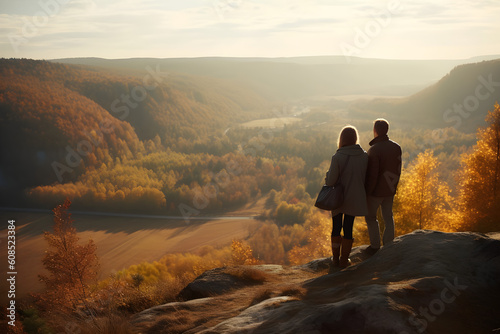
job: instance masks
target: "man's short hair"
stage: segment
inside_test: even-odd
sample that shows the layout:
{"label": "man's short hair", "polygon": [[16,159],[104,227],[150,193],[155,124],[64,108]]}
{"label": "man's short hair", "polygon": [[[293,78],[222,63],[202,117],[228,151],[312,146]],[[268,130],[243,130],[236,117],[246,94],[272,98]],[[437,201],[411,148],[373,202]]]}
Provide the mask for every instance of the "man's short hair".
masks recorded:
{"label": "man's short hair", "polygon": [[374,120],[374,129],[379,136],[383,136],[387,134],[389,129],[389,122],[386,120],[382,118],[381,118]]}

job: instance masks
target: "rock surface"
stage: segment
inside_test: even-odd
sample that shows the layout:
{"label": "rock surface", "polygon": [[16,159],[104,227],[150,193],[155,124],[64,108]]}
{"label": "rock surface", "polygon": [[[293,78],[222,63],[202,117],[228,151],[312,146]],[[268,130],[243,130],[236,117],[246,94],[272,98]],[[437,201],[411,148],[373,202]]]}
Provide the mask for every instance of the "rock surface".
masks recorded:
{"label": "rock surface", "polygon": [[[141,312],[132,320],[145,333],[365,333],[498,333],[500,329],[500,245],[499,234],[486,235],[473,233],[444,233],[432,231],[418,231],[397,238],[370,258],[363,251],[364,247],[354,248],[351,258],[355,264],[344,270],[328,274],[329,259],[319,259],[305,265],[293,267],[269,266],[253,266],[253,270],[265,272],[266,280],[259,285],[249,285],[228,276],[222,269],[211,270],[198,278],[188,290],[199,292],[199,297],[192,297],[190,301],[166,304]],[[179,326],[161,325],[162,317],[179,319],[188,314],[191,320]],[[214,297],[206,298],[205,289]]]}
{"label": "rock surface", "polygon": [[[223,294],[235,289],[241,288],[252,283],[257,284],[261,280],[252,279],[251,275],[252,273],[247,270],[241,270],[237,273],[231,273],[231,271],[226,268],[215,268],[217,269],[208,270],[186,286],[179,294],[178,298],[182,300],[188,300],[209,297]],[[256,265],[251,267],[253,272],[260,271],[263,280],[266,273],[280,273],[284,268],[280,265]]]}

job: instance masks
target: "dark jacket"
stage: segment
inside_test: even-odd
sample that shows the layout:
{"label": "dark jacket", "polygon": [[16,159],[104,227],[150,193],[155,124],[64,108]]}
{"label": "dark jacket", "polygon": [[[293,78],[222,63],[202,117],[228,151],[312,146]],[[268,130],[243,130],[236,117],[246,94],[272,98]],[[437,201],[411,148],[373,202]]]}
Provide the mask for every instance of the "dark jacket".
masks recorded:
{"label": "dark jacket", "polygon": [[392,142],[387,135],[374,138],[370,143],[370,148],[368,151],[368,166],[366,180],[366,190],[368,196],[381,197],[386,197],[395,195],[401,174],[401,168],[402,162],[401,158],[402,152],[400,145],[393,141]]}
{"label": "dark jacket", "polygon": [[347,214],[353,216],[363,216],[367,214],[367,208],[365,184],[365,179],[368,161],[367,153],[358,145],[353,145],[340,148],[332,158],[330,168],[327,173],[326,184],[330,186],[336,185],[339,180],[344,187],[344,200],[342,206],[332,212],[333,216],[339,213]]}

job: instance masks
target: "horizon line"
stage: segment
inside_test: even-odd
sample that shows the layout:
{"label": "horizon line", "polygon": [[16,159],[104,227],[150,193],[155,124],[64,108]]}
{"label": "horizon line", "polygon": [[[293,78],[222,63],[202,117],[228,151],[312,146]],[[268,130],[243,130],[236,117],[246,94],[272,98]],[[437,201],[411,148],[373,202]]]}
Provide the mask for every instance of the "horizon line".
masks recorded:
{"label": "horizon line", "polygon": [[[343,55],[314,55],[292,56],[230,56],[208,55],[206,56],[196,56],[174,57],[159,57],[145,56],[116,58],[110,58],[95,56],[81,56],[57,58],[34,58],[22,57],[18,58],[14,57],[1,57],[4,59],[27,59],[52,61],[74,59],[89,59],[112,60],[152,59],[168,60],[181,59],[237,59],[241,60],[250,59],[267,59],[271,60],[286,59],[296,59],[319,58],[347,58]],[[490,58],[490,60],[500,58],[500,54],[489,54],[485,55],[481,55],[463,58],[427,58],[423,59],[409,58],[390,58],[368,57],[363,57],[353,56],[348,58],[352,59],[365,60],[394,61],[459,61],[486,58]]]}

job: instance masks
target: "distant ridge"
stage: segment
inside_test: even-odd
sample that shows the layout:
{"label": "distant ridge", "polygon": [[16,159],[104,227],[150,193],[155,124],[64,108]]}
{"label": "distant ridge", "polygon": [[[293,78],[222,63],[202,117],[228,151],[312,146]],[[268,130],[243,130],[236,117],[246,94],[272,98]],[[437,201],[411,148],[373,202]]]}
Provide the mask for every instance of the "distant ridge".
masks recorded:
{"label": "distant ridge", "polygon": [[396,99],[379,99],[372,101],[355,103],[352,107],[353,110],[362,110],[389,117],[412,126],[417,123],[421,126],[431,128],[439,128],[454,127],[459,131],[472,133],[476,131],[478,127],[485,125],[485,117],[488,111],[493,109],[494,104],[500,101],[500,59],[495,59],[457,66],[436,83],[406,98]]}
{"label": "distant ridge", "polygon": [[331,96],[357,94],[364,94],[396,96],[405,96],[415,93],[440,79],[456,66],[500,57],[492,55],[459,60],[395,60],[360,58],[354,57],[347,59],[341,56],[258,58],[254,57],[244,58],[228,57],[172,58],[135,58],[123,59],[77,58],[55,59],[50,61],[60,63],[84,65],[128,72],[132,74],[143,73],[146,66],[159,66],[163,69],[175,73],[237,81],[251,86],[269,99],[300,99],[315,96]]}
{"label": "distant ridge", "polygon": [[[172,57],[168,58],[150,57],[115,58],[87,57],[76,57],[49,59],[47,61],[63,63],[74,63],[79,60],[83,61],[87,60],[102,61],[117,61],[140,60],[220,60],[242,62],[251,62],[258,61],[265,62],[269,61],[280,62],[290,62],[302,64],[346,64],[346,57],[341,55],[323,55],[319,56],[303,56],[281,57],[234,57],[216,56],[194,57]],[[375,58],[349,57],[351,64],[363,64],[389,62],[454,62],[458,64],[463,64],[498,59],[500,59],[500,54],[498,55],[485,55],[459,59],[393,59]]]}

